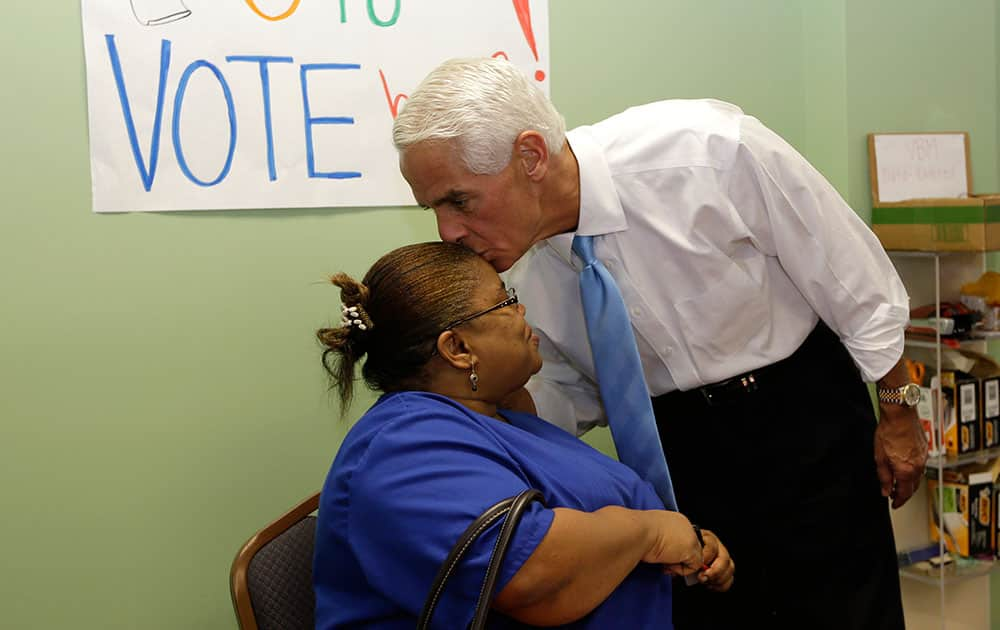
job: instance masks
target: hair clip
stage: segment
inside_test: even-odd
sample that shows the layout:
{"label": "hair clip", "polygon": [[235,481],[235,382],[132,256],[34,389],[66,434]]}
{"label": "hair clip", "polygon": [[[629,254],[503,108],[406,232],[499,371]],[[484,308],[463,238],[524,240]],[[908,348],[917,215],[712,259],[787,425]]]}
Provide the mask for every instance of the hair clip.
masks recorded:
{"label": "hair clip", "polygon": [[352,326],[357,326],[361,331],[366,331],[369,327],[362,321],[358,306],[350,306],[342,305],[342,315],[341,326],[351,327]]}

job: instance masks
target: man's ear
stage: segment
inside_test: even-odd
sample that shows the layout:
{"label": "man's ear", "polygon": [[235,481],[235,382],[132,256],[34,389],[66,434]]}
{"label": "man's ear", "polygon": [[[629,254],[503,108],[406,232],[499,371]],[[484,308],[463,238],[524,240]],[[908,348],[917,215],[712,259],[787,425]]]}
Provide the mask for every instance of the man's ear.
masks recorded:
{"label": "man's ear", "polygon": [[518,135],[514,145],[515,158],[519,160],[524,173],[533,181],[541,181],[547,172],[549,153],[545,139],[539,132],[532,130],[527,130]]}
{"label": "man's ear", "polygon": [[446,362],[457,369],[464,370],[470,369],[476,363],[476,358],[471,349],[461,335],[452,330],[448,330],[441,333],[437,340],[436,345],[439,356]]}

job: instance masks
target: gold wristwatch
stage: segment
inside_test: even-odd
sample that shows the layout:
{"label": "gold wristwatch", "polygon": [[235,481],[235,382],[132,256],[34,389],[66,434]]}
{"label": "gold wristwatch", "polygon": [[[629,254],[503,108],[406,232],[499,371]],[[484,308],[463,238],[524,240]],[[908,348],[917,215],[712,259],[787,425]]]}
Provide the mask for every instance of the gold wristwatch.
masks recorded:
{"label": "gold wristwatch", "polygon": [[908,407],[915,407],[920,400],[921,396],[920,387],[914,383],[909,383],[897,388],[877,388],[877,395],[880,402],[900,405]]}

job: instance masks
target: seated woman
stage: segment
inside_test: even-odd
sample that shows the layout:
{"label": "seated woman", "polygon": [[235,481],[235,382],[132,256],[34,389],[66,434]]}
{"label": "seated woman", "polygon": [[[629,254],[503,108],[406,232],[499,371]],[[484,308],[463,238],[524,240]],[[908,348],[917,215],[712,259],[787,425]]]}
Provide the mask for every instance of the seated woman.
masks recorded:
{"label": "seated woman", "polygon": [[[535,502],[521,520],[501,570],[493,607],[495,620],[542,626],[566,624],[574,628],[671,628],[671,575],[694,575],[711,589],[727,590],[735,570],[727,551],[713,534],[705,529],[703,549],[689,520],[680,513],[665,510],[652,487],[629,469],[562,430],[534,416],[500,407],[541,367],[537,338],[524,318],[525,308],[487,262],[457,244],[438,242],[402,247],[379,259],[360,283],[341,273],[330,280],[340,288],[345,318],[339,327],[319,330],[324,362],[346,408],[351,398],[355,364],[366,355],[362,372],[368,386],[385,393],[350,430],[338,452],[321,493],[314,568],[317,628],[413,628],[438,568],[466,527],[489,506],[531,487],[542,491],[547,508]],[[452,578],[433,618],[434,627],[457,629],[469,624],[496,531],[481,536]]]}

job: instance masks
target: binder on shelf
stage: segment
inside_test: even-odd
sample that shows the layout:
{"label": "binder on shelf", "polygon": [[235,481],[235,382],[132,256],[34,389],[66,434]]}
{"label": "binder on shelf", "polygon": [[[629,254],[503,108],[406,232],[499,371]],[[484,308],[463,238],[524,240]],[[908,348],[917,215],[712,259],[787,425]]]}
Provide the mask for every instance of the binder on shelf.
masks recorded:
{"label": "binder on shelf", "polygon": [[940,380],[944,408],[942,416],[944,426],[943,439],[946,454],[950,456],[961,455],[982,449],[982,442],[978,399],[979,383],[977,379],[959,372],[943,370],[940,376]]}
{"label": "binder on shelf", "polygon": [[1000,375],[983,378],[981,382],[981,392],[983,427],[983,448],[990,449],[1000,445]]}

